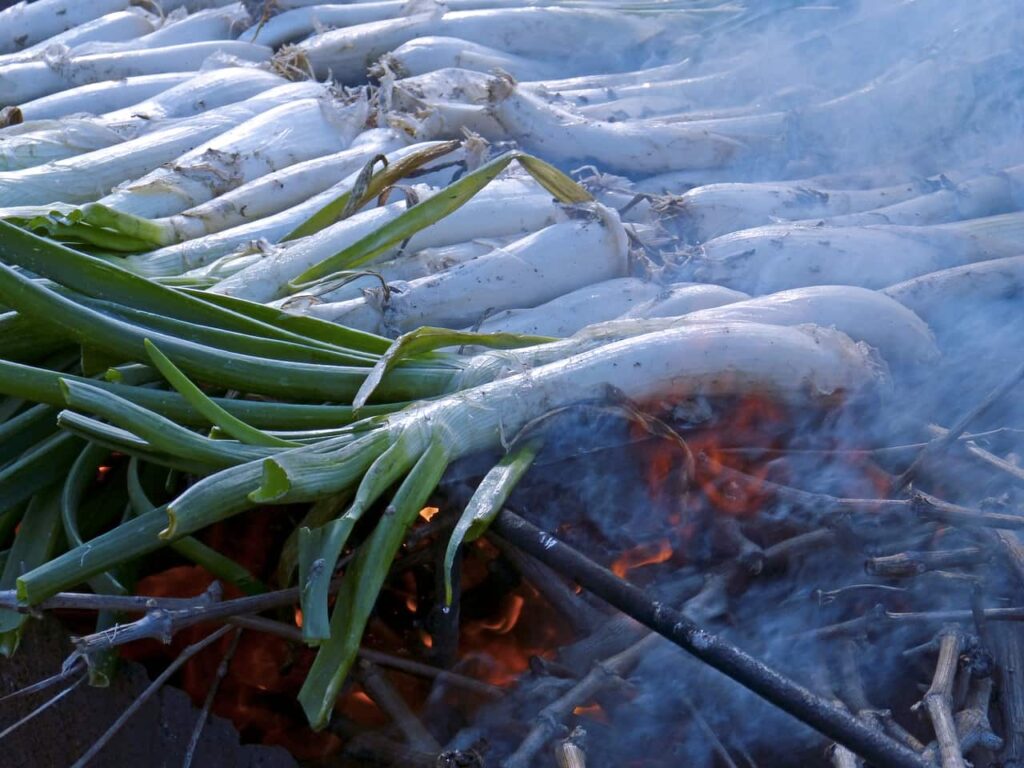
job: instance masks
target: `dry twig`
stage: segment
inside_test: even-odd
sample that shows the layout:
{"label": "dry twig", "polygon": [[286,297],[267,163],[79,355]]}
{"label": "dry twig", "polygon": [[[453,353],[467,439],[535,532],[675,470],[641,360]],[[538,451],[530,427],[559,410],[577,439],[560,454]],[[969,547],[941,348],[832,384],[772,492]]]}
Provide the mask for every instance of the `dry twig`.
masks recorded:
{"label": "dry twig", "polygon": [[952,690],[963,642],[963,635],[961,630],[953,625],[943,628],[938,636],[939,654],[932,682],[921,703],[927,710],[936,736],[942,768],[967,768],[960,745],[952,709]]}

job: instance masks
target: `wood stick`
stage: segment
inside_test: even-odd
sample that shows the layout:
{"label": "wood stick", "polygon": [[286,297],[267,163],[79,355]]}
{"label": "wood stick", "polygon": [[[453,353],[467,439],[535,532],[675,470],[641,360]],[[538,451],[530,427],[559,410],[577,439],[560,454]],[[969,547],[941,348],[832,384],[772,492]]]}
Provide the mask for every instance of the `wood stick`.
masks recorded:
{"label": "wood stick", "polygon": [[557,610],[561,616],[565,618],[574,634],[581,636],[589,634],[603,617],[589,605],[566,584],[564,580],[540,562],[498,538],[491,540],[499,550],[515,567],[523,578],[536,588],[548,603]]}
{"label": "wood stick", "polygon": [[[961,753],[966,754],[977,747],[992,751],[999,751],[1003,745],[1003,740],[993,732],[988,718],[989,703],[994,682],[991,677],[972,679],[971,686],[965,706],[954,717]],[[937,756],[938,744],[931,744],[922,755],[933,763]]]}
{"label": "wood stick", "polygon": [[711,745],[713,753],[717,756],[720,762],[727,768],[738,768],[728,751],[717,734],[700,712],[689,699],[684,696],[682,698],[683,704],[690,714],[693,720],[704,735],[708,740]]}
{"label": "wood stick", "polygon": [[893,721],[888,710],[879,710],[871,705],[867,698],[859,665],[859,648],[855,641],[844,639],[839,643],[837,673],[840,693],[847,706],[861,719],[874,728],[888,732],[891,736],[904,744],[915,752],[923,752],[924,746],[919,741]]}
{"label": "wood stick", "polygon": [[404,699],[375,665],[363,658],[358,665],[358,679],[367,694],[381,710],[391,718],[411,748],[423,752],[440,752],[440,745],[407,704]]}
{"label": "wood stick", "polygon": [[1001,765],[1011,768],[1019,768],[1024,765],[1024,636],[1019,627],[992,625],[990,629],[989,649],[992,653],[996,663],[1000,710],[1004,745],[998,756]]}
{"label": "wood stick", "polygon": [[625,650],[606,660],[595,663],[587,675],[569,690],[541,710],[527,736],[512,755],[502,763],[503,768],[527,768],[536,764],[535,757],[577,707],[593,701],[597,694],[614,684],[619,683],[635,666],[661,639],[659,635],[650,633]]}
{"label": "wood stick", "polygon": [[980,547],[965,547],[953,550],[921,551],[909,551],[887,556],[869,558],[865,564],[867,571],[874,575],[884,577],[901,577],[918,575],[927,571],[961,567],[983,564],[989,560],[989,555]]}
{"label": "wood stick", "polygon": [[895,481],[892,492],[898,493],[906,488],[914,479],[921,466],[927,459],[944,451],[960,438],[970,424],[984,413],[1013,389],[1024,376],[1024,364],[1022,364],[999,385],[992,390],[983,400],[968,411],[951,427],[947,433],[929,443],[917,456],[911,464]]}
{"label": "wood stick", "polygon": [[233,658],[237,650],[243,630],[239,627],[232,637],[231,642],[220,662],[210,685],[193,729],[182,763],[182,768],[190,768],[199,744],[199,741],[209,717],[217,693],[222,682],[226,676]]}
{"label": "wood stick", "polygon": [[870,728],[846,712],[684,617],[680,612],[648,598],[642,590],[624,581],[550,534],[541,530],[507,510],[502,510],[491,529],[496,533],[633,618],[807,725],[872,762],[896,768],[922,768],[925,764],[920,757],[888,737]]}
{"label": "wood stick", "polygon": [[373,764],[402,766],[406,768],[433,768],[440,763],[438,753],[421,751],[400,742],[392,740],[381,734],[370,731],[361,731],[352,734],[351,738],[345,744],[344,754],[351,757],[370,760]]}
{"label": "wood stick", "polygon": [[[499,699],[505,697],[505,691],[500,688],[463,675],[410,659],[361,647],[358,652],[358,657],[380,666],[391,668],[413,675],[437,680],[492,699]],[[261,617],[249,616],[233,617],[229,622],[237,626],[270,633],[294,642],[303,642],[302,631],[297,627]]]}
{"label": "wood stick", "polygon": [[576,726],[569,736],[559,742],[555,747],[555,760],[558,768],[586,768],[586,755],[583,745],[586,731]]}
{"label": "wood stick", "polygon": [[184,649],[174,661],[143,691],[111,726],[91,746],[73,765],[72,768],[85,768],[91,761],[136,712],[153,696],[174,673],[190,659],[205,648],[218,640],[232,630],[232,627],[225,626]]}
{"label": "wood stick", "polygon": [[942,768],[966,768],[958,737],[952,710],[952,688],[959,660],[959,654],[963,644],[963,636],[961,630],[954,626],[947,626],[939,633],[939,654],[932,682],[921,703],[927,709],[937,740]]}
{"label": "wood stick", "polygon": [[[1015,482],[1019,484],[1024,484],[1024,469],[981,447],[973,440],[968,439],[963,442],[964,451],[979,461],[1002,472]],[[928,425],[928,431],[940,438],[949,432],[948,430],[938,425]]]}

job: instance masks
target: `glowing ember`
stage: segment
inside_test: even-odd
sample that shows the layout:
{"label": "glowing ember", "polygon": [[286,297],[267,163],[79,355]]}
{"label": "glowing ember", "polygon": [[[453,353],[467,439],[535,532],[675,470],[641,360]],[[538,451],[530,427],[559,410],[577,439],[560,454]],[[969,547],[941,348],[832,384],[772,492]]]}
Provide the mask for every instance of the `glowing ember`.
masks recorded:
{"label": "glowing ember", "polygon": [[354,685],[348,694],[339,699],[336,709],[344,717],[360,725],[370,727],[378,727],[389,722],[389,718],[358,685]]}
{"label": "glowing ember", "polygon": [[597,703],[584,706],[578,706],[573,709],[573,714],[577,716],[586,717],[599,722],[606,724],[610,722],[609,718],[605,710]]}
{"label": "glowing ember", "polygon": [[672,556],[673,552],[670,542],[666,539],[657,540],[659,541],[642,544],[627,551],[612,564],[611,569],[619,578],[625,578],[628,572],[634,569],[649,565],[667,562]]}

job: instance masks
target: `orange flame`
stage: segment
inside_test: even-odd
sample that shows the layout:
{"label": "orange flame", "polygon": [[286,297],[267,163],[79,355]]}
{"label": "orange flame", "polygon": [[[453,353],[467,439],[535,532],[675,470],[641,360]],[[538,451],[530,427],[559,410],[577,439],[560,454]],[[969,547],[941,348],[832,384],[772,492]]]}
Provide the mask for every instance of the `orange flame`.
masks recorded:
{"label": "orange flame", "polygon": [[610,722],[609,718],[607,713],[601,705],[595,703],[590,705],[576,706],[573,710],[573,715],[585,717],[606,724]]}
{"label": "orange flame", "polygon": [[612,563],[611,569],[618,577],[624,578],[629,571],[644,566],[666,562],[672,557],[673,551],[670,542],[666,539],[659,539],[658,541],[642,544],[628,550]]}
{"label": "orange flame", "polygon": [[480,626],[484,629],[490,630],[499,635],[505,635],[512,631],[520,619],[525,599],[519,595],[512,595],[507,609],[501,617],[496,621],[491,623],[485,622],[481,622]]}

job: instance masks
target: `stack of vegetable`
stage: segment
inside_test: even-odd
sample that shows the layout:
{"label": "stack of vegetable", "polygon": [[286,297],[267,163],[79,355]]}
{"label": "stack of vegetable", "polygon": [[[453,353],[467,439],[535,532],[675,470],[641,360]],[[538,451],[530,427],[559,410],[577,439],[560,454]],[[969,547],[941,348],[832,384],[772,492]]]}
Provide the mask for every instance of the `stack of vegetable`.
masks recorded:
{"label": "stack of vegetable", "polygon": [[[554,409],[616,389],[636,403],[671,396],[764,394],[813,406],[888,390],[940,357],[929,324],[942,327],[951,297],[1021,294],[1022,170],[1019,109],[1006,107],[1022,77],[1013,4],[999,0],[819,5],[783,2],[759,10],[709,2],[581,3],[450,0],[446,3],[171,2],[40,0],[0,12],[0,385],[0,542],[6,562],[0,582],[31,604],[86,582],[96,591],[130,591],[128,564],[165,545],[243,589],[261,587],[192,534],[257,505],[308,504],[308,513],[284,549],[278,586],[302,585],[303,638],[320,649],[300,697],[311,723],[325,725],[395,553],[448,466],[469,454],[492,454],[497,467],[470,502],[456,531],[478,535],[538,451],[533,421]],[[89,506],[90,480],[112,452],[129,456],[117,505]],[[0,620],[6,651],[14,649],[24,616],[6,612]],[[327,592],[340,557],[356,547],[332,610]],[[378,514],[386,497],[389,509],[359,542],[351,538],[357,521]]]}

